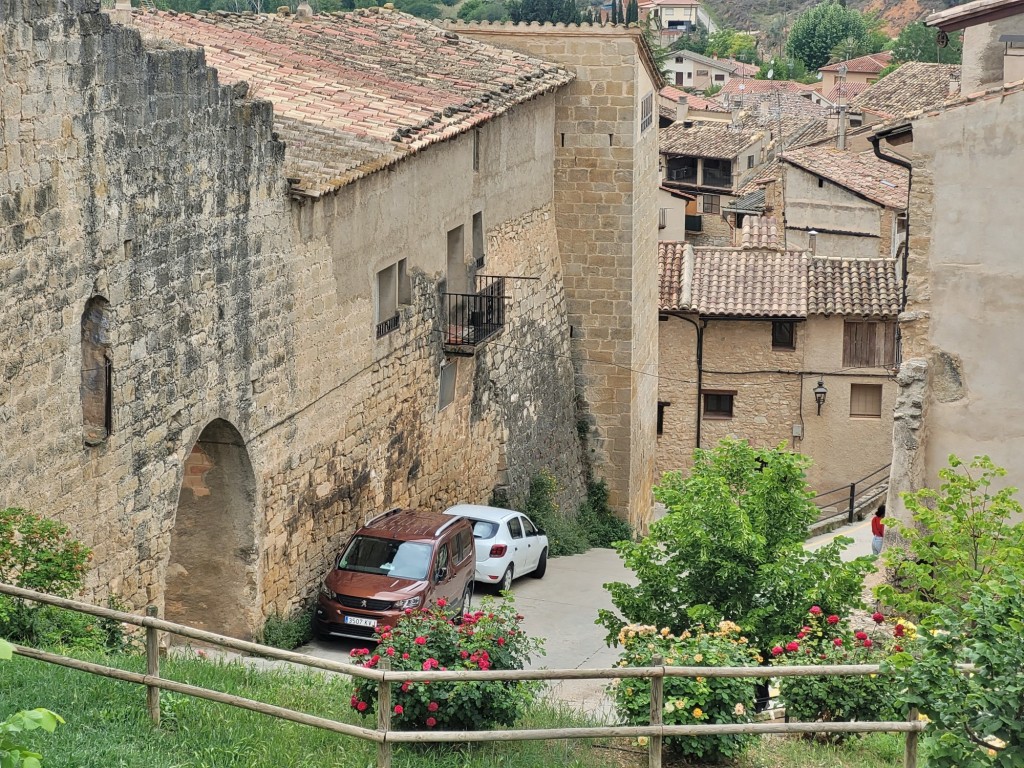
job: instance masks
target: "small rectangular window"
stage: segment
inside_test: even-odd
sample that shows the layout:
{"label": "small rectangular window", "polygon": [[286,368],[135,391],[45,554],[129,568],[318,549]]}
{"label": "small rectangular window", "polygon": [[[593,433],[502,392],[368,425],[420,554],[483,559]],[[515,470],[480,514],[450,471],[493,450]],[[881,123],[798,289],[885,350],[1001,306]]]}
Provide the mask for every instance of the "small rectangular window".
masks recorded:
{"label": "small rectangular window", "polygon": [[476,172],[480,170],[480,130],[478,129],[473,131],[472,158],[473,171]]}
{"label": "small rectangular window", "polygon": [[747,158],[747,169],[752,169],[754,166],[754,159],[755,159],[754,155],[748,155]]}
{"label": "small rectangular window", "polygon": [[668,209],[664,208],[659,208],[659,219],[658,228],[663,229],[667,227],[667,219]]}
{"label": "small rectangular window", "polygon": [[467,288],[468,280],[464,248],[464,229],[461,225],[447,232],[447,292],[452,293],[465,293]]}
{"label": "small rectangular window", "polygon": [[457,360],[448,360],[442,365],[439,377],[439,388],[438,411],[442,411],[454,401],[456,386]]}
{"label": "small rectangular window", "polygon": [[772,321],[772,345],[773,349],[795,349],[795,323],[792,321]]}
{"label": "small rectangular window", "polygon": [[472,222],[472,245],[474,262],[477,268],[483,267],[485,263],[484,240],[484,230],[482,216],[482,212],[478,212],[473,215]]}
{"label": "small rectangular window", "polygon": [[657,435],[662,435],[664,428],[664,421],[665,409],[672,403],[659,401],[657,404],[657,427],[656,431]]}
{"label": "small rectangular window", "polygon": [[703,212],[710,214],[719,214],[721,210],[720,195],[703,195]]}
{"label": "small rectangular window", "polygon": [[882,385],[868,384],[851,384],[850,401],[850,417],[880,418],[882,403]]}
{"label": "small rectangular window", "polygon": [[653,92],[643,97],[641,108],[641,118],[640,127],[642,133],[653,125],[654,101],[654,97]]}
{"label": "small rectangular window", "polygon": [[716,74],[712,77],[714,77],[714,81],[719,82],[723,82],[725,78],[724,74]]}
{"label": "small rectangular window", "polygon": [[704,405],[703,410],[703,416],[706,418],[717,419],[732,418],[733,416],[735,391],[712,391],[702,391]]}

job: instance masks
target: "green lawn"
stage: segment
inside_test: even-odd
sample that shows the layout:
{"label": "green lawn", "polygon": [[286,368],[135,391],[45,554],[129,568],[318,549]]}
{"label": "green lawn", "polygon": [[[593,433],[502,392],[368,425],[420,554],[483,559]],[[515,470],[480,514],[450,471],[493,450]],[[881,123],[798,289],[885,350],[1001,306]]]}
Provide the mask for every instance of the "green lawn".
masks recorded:
{"label": "green lawn", "polygon": [[[18,657],[0,665],[0,719],[16,709],[46,706],[67,720],[54,734],[32,734],[31,744],[44,753],[46,768],[345,768],[373,768],[376,745],[223,705],[162,692],[163,727],[154,730],[146,715],[145,688]],[[350,709],[350,686],[347,680],[315,673],[255,670],[237,663],[221,663],[181,657],[163,660],[162,674],[170,678],[349,722],[362,722]],[[582,741],[527,742],[463,746],[395,747],[395,768],[566,768],[637,768],[646,765],[646,755],[623,740],[597,743]],[[737,764],[737,768],[890,768],[901,764],[902,738],[888,734],[851,739],[839,748],[785,738],[764,738]],[[549,727],[587,724],[582,719],[556,707],[540,704],[517,727]],[[144,672],[143,656],[118,656],[101,660],[105,664]]]}

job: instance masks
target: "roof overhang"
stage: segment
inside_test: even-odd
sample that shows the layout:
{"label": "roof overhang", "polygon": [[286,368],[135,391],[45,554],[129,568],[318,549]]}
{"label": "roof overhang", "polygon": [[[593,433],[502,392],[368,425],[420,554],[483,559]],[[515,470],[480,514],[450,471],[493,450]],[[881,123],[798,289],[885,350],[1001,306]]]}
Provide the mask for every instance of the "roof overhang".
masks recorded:
{"label": "roof overhang", "polygon": [[1024,14],[1024,0],[975,0],[975,2],[968,3],[931,14],[926,18],[924,23],[928,26],[934,27],[944,32],[949,32],[1018,15]]}

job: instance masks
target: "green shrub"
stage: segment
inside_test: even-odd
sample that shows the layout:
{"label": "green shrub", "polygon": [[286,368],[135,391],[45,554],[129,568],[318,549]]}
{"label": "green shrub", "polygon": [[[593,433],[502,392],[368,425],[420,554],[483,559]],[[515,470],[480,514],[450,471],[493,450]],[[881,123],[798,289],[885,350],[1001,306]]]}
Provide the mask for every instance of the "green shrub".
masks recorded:
{"label": "green shrub", "polygon": [[585,534],[591,547],[610,548],[615,542],[632,538],[633,530],[629,523],[617,516],[608,504],[609,492],[604,479],[588,483],[586,500],[580,506],[576,519],[576,524]]}
{"label": "green shrub", "polygon": [[[722,622],[717,632],[705,632],[701,627],[675,635],[667,627],[660,630],[653,626],[627,625],[619,631],[618,640],[622,648],[618,665],[625,667],[651,667],[653,655],[660,655],[665,666],[758,666],[758,656],[749,646],[739,627],[731,622]],[[754,689],[753,680],[737,678],[665,677],[664,683],[662,720],[667,725],[748,723],[753,709]],[[737,757],[753,742],[755,736],[744,734],[728,734],[696,737],[666,737],[665,748],[678,756],[716,762]],[[650,721],[650,679],[626,678],[612,684],[611,689],[619,715],[629,725],[647,725]]]}
{"label": "green shrub", "polygon": [[[865,676],[785,677],[780,681],[780,696],[788,717],[802,722],[886,721],[897,718],[901,682],[893,675]],[[880,612],[875,614],[876,628],[871,631],[852,631],[846,620],[836,615],[826,615],[819,606],[812,606],[805,618],[805,623],[792,640],[771,648],[774,664],[808,666],[881,663],[896,649],[902,650],[912,642],[913,627],[903,622],[889,628]],[[830,733],[830,740],[839,741],[846,735]]]}
{"label": "green shrub", "polygon": [[[58,724],[64,722],[60,716],[44,708],[37,708],[32,710],[18,711],[0,721],[0,765],[4,768],[40,768],[42,755],[27,748],[20,743],[23,734],[38,729],[52,733]],[[0,639],[0,659],[9,661],[12,657],[13,649],[7,641]]]}
{"label": "green shrub", "polygon": [[311,609],[306,609],[288,618],[272,613],[267,619],[257,639],[262,644],[286,650],[291,650],[307,643],[312,638]]}
{"label": "green shrub", "polygon": [[[406,610],[392,630],[384,630],[378,634],[379,644],[373,653],[368,649],[355,649],[350,653],[366,667],[377,667],[383,657],[388,659],[393,670],[493,670],[522,669],[534,654],[542,652],[541,641],[529,637],[520,627],[522,617],[516,613],[514,602],[507,598],[498,602],[484,597],[480,610],[462,615],[458,624],[443,611],[444,601],[424,610]],[[403,730],[478,730],[513,724],[535,697],[537,685],[528,681],[458,681],[454,682],[406,682],[392,689],[392,725]],[[360,714],[368,716],[374,713],[377,699],[377,682],[358,681],[351,699],[351,706]]]}
{"label": "green shrub", "polygon": [[543,470],[531,480],[529,493],[521,511],[528,515],[538,527],[544,531],[548,538],[550,557],[578,554],[587,551],[589,545],[585,531],[580,527],[576,520],[565,516],[554,499],[559,487],[556,479],[549,471]]}

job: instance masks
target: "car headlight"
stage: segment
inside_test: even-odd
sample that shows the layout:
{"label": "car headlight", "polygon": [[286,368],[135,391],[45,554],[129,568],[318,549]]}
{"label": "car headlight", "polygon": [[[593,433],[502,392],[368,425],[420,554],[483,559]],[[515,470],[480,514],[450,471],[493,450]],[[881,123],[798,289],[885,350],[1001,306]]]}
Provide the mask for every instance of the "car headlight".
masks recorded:
{"label": "car headlight", "polygon": [[415,608],[421,605],[422,601],[422,597],[419,596],[398,601],[394,603],[394,608],[398,610],[403,610]]}

